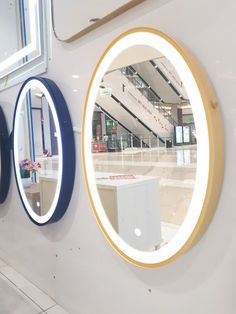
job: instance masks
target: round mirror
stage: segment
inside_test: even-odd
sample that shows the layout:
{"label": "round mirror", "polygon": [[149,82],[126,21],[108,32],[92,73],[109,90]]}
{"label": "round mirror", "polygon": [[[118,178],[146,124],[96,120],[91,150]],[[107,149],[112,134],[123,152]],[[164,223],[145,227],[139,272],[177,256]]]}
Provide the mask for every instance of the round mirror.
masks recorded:
{"label": "round mirror", "polygon": [[15,172],[19,193],[25,209],[32,221],[39,225],[58,221],[64,214],[69,203],[71,196],[73,187],[75,170],[75,151],[73,130],[67,106],[63,96],[59,89],[54,82],[48,79],[34,77],[27,80],[23,85],[20,91],[17,99],[14,117],[13,134],[13,144],[14,164]]}
{"label": "round mirror", "polygon": [[139,266],[154,267],[166,264],[187,250],[198,238],[206,227],[214,211],[220,191],[223,171],[223,133],[218,105],[212,88],[204,73],[192,56],[175,41],[159,31],[151,29],[134,29],[120,36],[108,47],[98,63],[89,86],[83,120],[83,162],[87,187],[91,203],[98,222],[103,232],[110,243],[125,259]]}
{"label": "round mirror", "polygon": [[0,203],[4,202],[7,196],[9,188],[10,182],[11,165],[10,156],[10,140],[6,121],[5,116],[1,107],[0,108],[0,159],[1,157],[0,166]]}

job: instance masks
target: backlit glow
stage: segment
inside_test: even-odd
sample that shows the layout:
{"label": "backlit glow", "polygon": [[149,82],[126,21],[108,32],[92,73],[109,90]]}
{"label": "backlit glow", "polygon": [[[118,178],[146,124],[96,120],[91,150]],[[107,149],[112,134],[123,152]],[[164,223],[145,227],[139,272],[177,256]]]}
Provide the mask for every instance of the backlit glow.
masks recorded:
{"label": "backlit glow", "polygon": [[[207,188],[209,169],[209,143],[207,122],[203,102],[197,84],[191,71],[184,59],[175,47],[168,41],[157,34],[144,32],[140,32],[142,31],[129,34],[122,38],[113,45],[103,58],[96,72],[92,82],[86,109],[83,134],[84,138],[84,155],[86,175],[90,192],[98,217],[111,240],[125,255],[137,262],[148,264],[155,264],[163,262],[175,255],[184,245],[191,235],[199,219],[204,201]],[[108,70],[113,61],[125,50],[138,45],[142,45],[154,48],[167,58],[174,66],[185,88],[192,107],[198,141],[196,181],[191,202],[185,219],[178,232],[168,244],[155,251],[149,252],[138,251],[129,245],[115,232],[108,219],[102,205],[96,185],[95,176],[91,151],[92,131],[92,120],[94,105],[101,82],[104,75]]]}
{"label": "backlit glow", "polygon": [[[32,79],[26,84],[21,92],[20,96],[18,100],[16,112],[15,116],[14,135],[14,140],[13,144],[14,150],[14,160],[16,172],[16,176],[19,189],[21,196],[27,211],[34,221],[35,220],[38,224],[43,224],[49,221],[55,211],[58,201],[61,189],[62,177],[63,154],[62,153],[62,144],[60,127],[55,107],[52,99],[50,94],[44,84],[38,80]],[[25,193],[21,178],[19,167],[18,134],[20,120],[19,118],[22,113],[22,106],[27,93],[27,92],[34,87],[37,87],[45,96],[51,110],[56,130],[58,145],[59,167],[58,169],[57,184],[54,198],[50,208],[46,214],[42,216],[38,215],[34,211],[31,207]]]}
{"label": "backlit glow", "polygon": [[26,46],[15,53],[0,63],[0,78],[2,72],[7,69],[14,64],[30,54],[36,50],[38,45],[38,39],[39,37],[38,32],[39,28],[38,23],[38,15],[39,9],[38,4],[38,0],[30,0],[28,1],[29,9],[29,16],[30,34],[31,42]]}

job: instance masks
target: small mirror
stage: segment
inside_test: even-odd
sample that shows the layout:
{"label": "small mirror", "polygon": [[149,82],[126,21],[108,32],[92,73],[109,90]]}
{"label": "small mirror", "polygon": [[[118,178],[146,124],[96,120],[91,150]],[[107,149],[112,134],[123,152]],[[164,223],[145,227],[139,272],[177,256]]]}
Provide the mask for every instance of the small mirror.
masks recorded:
{"label": "small mirror", "polygon": [[0,108],[0,160],[0,204],[2,204],[5,200],[7,196],[9,188],[10,182],[11,169],[10,150],[10,140],[6,119],[3,111],[1,107]]}
{"label": "small mirror", "polygon": [[[19,94],[16,106],[14,122],[14,163],[18,187],[22,200],[27,212],[34,222],[41,224],[58,220],[64,213],[69,201],[73,186],[75,165],[73,132],[69,115],[65,101],[61,93],[55,84],[51,80],[40,78],[32,78],[25,82]],[[68,163],[72,169],[65,169],[64,167],[68,168]],[[64,186],[67,180],[67,187]]]}
{"label": "small mirror", "polygon": [[[215,132],[222,132],[217,105],[212,92],[209,97],[213,103],[207,102],[206,94],[211,91],[196,83],[202,78],[195,76],[195,68],[178,44],[161,33],[151,30],[128,32],[119,40],[112,43],[109,50],[100,61],[97,70],[94,74],[88,96],[84,122],[84,165],[92,204],[101,227],[114,247],[120,251],[125,258],[137,264],[146,266],[159,265],[171,260],[188,246],[204,212],[211,213],[217,198],[212,194],[212,202],[206,206],[206,200],[212,187],[209,181],[217,174],[210,172],[217,162],[220,168],[216,168],[221,179],[222,169],[222,151],[217,155],[212,155],[212,144],[222,148],[222,133],[215,135],[209,126],[213,122],[219,127]],[[209,111],[215,114],[209,115]]]}

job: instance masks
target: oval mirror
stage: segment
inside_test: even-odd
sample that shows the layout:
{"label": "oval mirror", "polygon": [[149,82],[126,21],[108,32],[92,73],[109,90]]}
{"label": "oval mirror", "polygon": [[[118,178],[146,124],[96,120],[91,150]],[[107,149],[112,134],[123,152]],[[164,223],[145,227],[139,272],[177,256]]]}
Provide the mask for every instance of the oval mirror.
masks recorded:
{"label": "oval mirror", "polygon": [[168,263],[193,245],[206,227],[215,209],[220,191],[223,171],[223,133],[218,105],[212,88],[201,68],[189,53],[175,41],[159,31],[141,28],[129,31],[114,40],[106,50],[98,63],[89,86],[83,120],[83,162],[88,193],[97,220],[105,236],[116,251],[127,260],[139,266],[148,267],[156,267]]}
{"label": "oval mirror", "polygon": [[11,165],[10,156],[10,141],[7,124],[4,113],[1,107],[0,108],[0,159],[1,157],[0,166],[0,204],[2,204],[5,200],[7,196],[9,188],[10,182]]}
{"label": "oval mirror", "polygon": [[44,78],[33,77],[24,82],[17,99],[14,117],[13,134],[13,144],[14,166],[17,184],[20,196],[25,209],[28,215],[35,224],[42,225],[58,221],[64,215],[70,200],[73,188],[75,169],[75,151],[73,130],[69,113],[64,97],[54,82],[48,79]]}

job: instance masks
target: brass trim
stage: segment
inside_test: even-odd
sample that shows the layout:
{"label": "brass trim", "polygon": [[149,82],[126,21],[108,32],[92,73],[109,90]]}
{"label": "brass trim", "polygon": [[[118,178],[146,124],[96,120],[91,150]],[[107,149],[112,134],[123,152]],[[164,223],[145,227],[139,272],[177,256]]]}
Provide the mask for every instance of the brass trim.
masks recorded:
{"label": "brass trim", "polygon": [[122,258],[139,267],[153,268],[163,266],[173,261],[179,256],[183,254],[197,242],[206,230],[214,214],[220,195],[222,185],[224,168],[224,132],[219,108],[214,90],[202,67],[190,52],[176,41],[160,31],[156,29],[141,27],[129,30],[117,37],[106,49],[100,58],[93,72],[89,85],[86,97],[85,105],[83,111],[82,135],[85,124],[85,117],[89,94],[94,77],[103,59],[114,44],[124,37],[132,33],[141,32],[148,32],[160,36],[169,42],[181,55],[189,67],[197,84],[203,103],[207,122],[209,141],[209,150],[210,154],[209,159],[209,173],[207,187],[204,201],[202,206],[202,210],[197,223],[190,236],[180,250],[174,255],[168,259],[160,263],[148,264],[139,262],[131,258],[122,252],[110,238],[103,226],[98,216],[89,187],[86,171],[85,162],[84,149],[85,145],[84,136],[82,136],[82,150],[83,175],[85,180],[86,188],[93,211],[99,226],[110,244]]}
{"label": "brass trim", "polygon": [[55,10],[54,9],[54,0],[51,0],[51,8],[52,22],[52,26],[53,32],[55,36],[59,41],[67,43],[70,43],[78,39],[92,31],[105,24],[134,7],[146,1],[147,0],[132,0],[128,3],[123,5],[102,18],[93,24],[83,29],[77,33],[68,38],[64,39],[59,37],[56,31],[56,29],[54,15]]}

